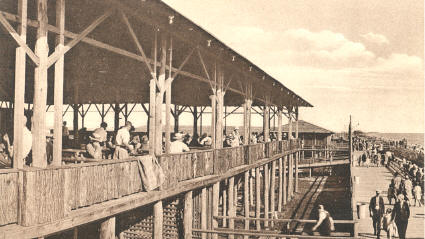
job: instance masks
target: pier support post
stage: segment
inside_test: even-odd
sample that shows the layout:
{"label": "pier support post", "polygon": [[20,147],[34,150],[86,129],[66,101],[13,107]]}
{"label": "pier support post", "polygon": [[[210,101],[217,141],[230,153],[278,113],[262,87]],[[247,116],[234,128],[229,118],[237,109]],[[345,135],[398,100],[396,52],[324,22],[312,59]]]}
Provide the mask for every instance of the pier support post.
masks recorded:
{"label": "pier support post", "polygon": [[154,233],[153,238],[155,239],[159,239],[163,238],[163,206],[162,201],[159,201],[154,204]]}
{"label": "pier support post", "polygon": [[[202,188],[201,193],[201,229],[206,230],[207,228],[207,188]],[[207,235],[206,233],[202,233],[201,236],[202,239],[206,239]]]}
{"label": "pier support post", "polygon": [[264,106],[263,117],[263,128],[264,138],[264,142],[268,142],[270,138],[270,124],[269,126],[270,120],[270,107],[266,101],[266,105]]}
{"label": "pier support post", "polygon": [[[227,216],[227,198],[228,198],[226,186],[228,187],[228,183],[226,182],[229,180],[225,180],[223,183],[225,184],[222,191],[222,208],[223,216]],[[222,223],[223,227],[227,227],[227,219],[225,218],[224,217]]]}
{"label": "pier support post", "polygon": [[283,205],[286,205],[288,197],[287,194],[287,181],[288,177],[287,168],[287,155],[283,156],[283,167],[282,171],[283,177],[283,196]]}
{"label": "pier support post", "polygon": [[184,197],[184,211],[183,220],[184,234],[184,238],[187,239],[192,239],[192,233],[193,207],[192,191],[190,191],[186,193]]}
{"label": "pier support post", "polygon": [[299,161],[299,151],[295,153],[295,192],[298,192],[299,180],[299,171],[298,167]]}
{"label": "pier support post", "polygon": [[[249,171],[246,171],[244,174],[244,211],[244,215],[247,219],[249,216],[250,207],[249,196],[249,182],[250,178]],[[245,220],[244,224],[244,228],[245,230],[249,230],[249,220]],[[244,236],[244,239],[248,239],[248,236]]]}
{"label": "pier support post", "polygon": [[277,110],[278,122],[278,128],[277,137],[277,141],[281,141],[282,139],[282,108],[280,105]]}
{"label": "pier support post", "polygon": [[283,159],[281,158],[279,158],[278,163],[278,180],[279,178],[278,185],[278,201],[277,208],[278,212],[280,212],[282,211],[283,197],[283,178],[285,174],[284,175],[283,168]]}
{"label": "pier support post", "polygon": [[[229,217],[233,217],[235,216],[234,197],[234,177],[230,177],[228,180],[228,209],[227,214]],[[230,230],[234,229],[234,221],[233,219],[229,219],[229,224],[228,226]],[[234,237],[234,235],[229,235],[228,239],[233,239]]]}
{"label": "pier support post", "polygon": [[[264,218],[267,219],[268,219],[269,211],[269,189],[270,191],[269,185],[270,181],[269,166],[270,165],[266,164],[264,166]],[[264,227],[267,228],[269,223],[267,222],[269,221],[264,221]]]}
{"label": "pier support post", "polygon": [[287,106],[288,112],[288,140],[293,139],[293,135],[292,132],[293,134],[292,125],[292,115],[291,117],[292,111],[292,106]]}
{"label": "pier support post", "polygon": [[[255,170],[255,189],[256,193],[255,202],[255,216],[256,218],[260,218],[261,198],[260,183],[261,185],[260,175],[260,171],[259,167],[256,167]],[[258,220],[256,222],[256,227],[259,232],[261,229],[261,222],[262,221]]]}
{"label": "pier support post", "polygon": [[102,239],[115,239],[115,233],[116,219],[115,217],[111,217],[100,223],[99,238]]}
{"label": "pier support post", "polygon": [[[218,222],[215,216],[218,216],[219,206],[219,198],[220,182],[218,182],[213,185],[212,205],[212,217],[213,215],[212,222],[212,228],[217,228],[218,226]],[[216,239],[218,238],[218,234],[212,234],[212,239]]]}
{"label": "pier support post", "polygon": [[[272,164],[270,176],[271,177],[270,190],[270,208],[271,218],[275,211],[275,184],[276,165],[276,161],[273,161]],[[271,227],[275,226],[274,225],[272,221],[271,223]]]}

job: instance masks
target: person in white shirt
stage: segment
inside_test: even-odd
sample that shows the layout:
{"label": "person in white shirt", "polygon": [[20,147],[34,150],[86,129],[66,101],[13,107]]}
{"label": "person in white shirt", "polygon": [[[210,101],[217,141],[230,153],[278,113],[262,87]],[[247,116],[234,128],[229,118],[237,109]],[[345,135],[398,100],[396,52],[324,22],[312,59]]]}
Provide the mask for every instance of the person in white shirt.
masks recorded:
{"label": "person in white shirt", "polygon": [[212,145],[212,141],[211,137],[210,137],[205,133],[201,136],[200,145],[205,146],[210,146]]}
{"label": "person in white shirt", "polygon": [[[24,161],[24,165],[26,163],[25,161],[30,153],[30,152],[32,148],[32,134],[30,130],[26,127],[27,123],[27,121],[24,121],[23,130],[23,143],[22,150],[23,152],[22,159],[20,159]],[[9,138],[7,134],[6,133],[3,137],[3,139],[7,145],[7,150],[10,158],[13,158],[13,145],[10,144],[10,142]]]}
{"label": "person in white shirt", "polygon": [[184,143],[183,142],[183,135],[180,133],[176,133],[173,138],[174,140],[170,145],[170,153],[179,153],[186,152],[190,151],[189,147]]}
{"label": "person in white shirt", "polygon": [[132,127],[132,123],[128,120],[125,125],[118,130],[117,133],[115,140],[115,149],[113,158],[116,159],[124,159],[129,157],[128,151],[130,150],[131,152],[132,146],[129,144],[130,140],[130,130]]}

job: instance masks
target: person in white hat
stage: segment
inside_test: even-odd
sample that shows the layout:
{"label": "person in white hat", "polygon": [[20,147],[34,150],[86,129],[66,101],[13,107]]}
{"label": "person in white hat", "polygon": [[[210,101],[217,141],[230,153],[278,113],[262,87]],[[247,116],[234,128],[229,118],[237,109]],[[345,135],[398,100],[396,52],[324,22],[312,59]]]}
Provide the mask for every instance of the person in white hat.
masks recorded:
{"label": "person in white hat", "polygon": [[184,143],[183,142],[183,134],[179,133],[176,133],[173,138],[174,141],[170,143],[170,153],[179,153],[186,152],[190,151],[189,147]]}

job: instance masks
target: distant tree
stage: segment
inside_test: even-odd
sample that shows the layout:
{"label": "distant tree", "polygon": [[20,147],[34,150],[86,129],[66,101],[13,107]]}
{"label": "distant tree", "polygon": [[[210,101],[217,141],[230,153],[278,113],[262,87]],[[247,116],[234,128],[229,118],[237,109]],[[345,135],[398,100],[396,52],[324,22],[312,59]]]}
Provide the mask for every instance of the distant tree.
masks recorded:
{"label": "distant tree", "polygon": [[360,130],[354,130],[353,133],[354,136],[363,136],[366,134]]}

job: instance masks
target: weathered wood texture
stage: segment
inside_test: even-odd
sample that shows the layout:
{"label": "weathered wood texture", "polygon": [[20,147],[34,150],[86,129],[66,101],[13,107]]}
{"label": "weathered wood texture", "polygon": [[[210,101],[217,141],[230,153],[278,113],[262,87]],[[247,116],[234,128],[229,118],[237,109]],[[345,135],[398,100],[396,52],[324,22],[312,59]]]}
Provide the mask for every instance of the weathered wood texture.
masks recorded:
{"label": "weathered wood texture", "polygon": [[19,178],[17,170],[0,170],[0,193],[1,197],[0,204],[0,226],[15,223],[18,221],[18,182]]}

